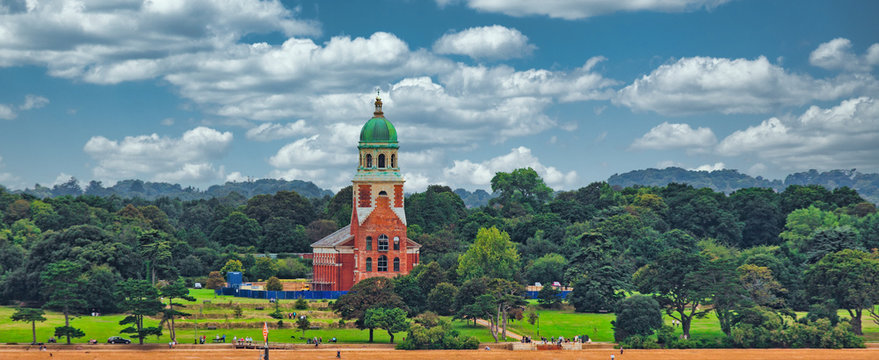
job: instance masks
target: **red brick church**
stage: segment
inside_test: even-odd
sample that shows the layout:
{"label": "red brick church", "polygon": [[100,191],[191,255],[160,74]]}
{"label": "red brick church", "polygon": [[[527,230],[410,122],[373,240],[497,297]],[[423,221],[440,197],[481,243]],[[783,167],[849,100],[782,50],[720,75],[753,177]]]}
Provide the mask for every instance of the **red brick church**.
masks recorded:
{"label": "red brick church", "polygon": [[376,96],[374,116],[362,127],[359,144],[359,165],[352,181],[353,190],[351,223],[311,245],[313,249],[313,272],[312,291],[346,291],[361,280],[372,277],[391,277],[408,274],[419,261],[420,244],[410,240],[406,236],[407,226],[404,208],[403,180],[399,167],[397,134],[393,125],[383,116],[381,99]]}

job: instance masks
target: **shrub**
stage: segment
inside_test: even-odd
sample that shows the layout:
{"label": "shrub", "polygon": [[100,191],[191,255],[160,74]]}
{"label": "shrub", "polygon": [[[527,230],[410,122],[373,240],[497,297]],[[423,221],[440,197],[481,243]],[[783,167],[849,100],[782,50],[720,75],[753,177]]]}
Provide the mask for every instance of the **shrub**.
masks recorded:
{"label": "shrub", "polygon": [[295,306],[294,304],[295,309],[301,310],[308,309],[308,303],[304,298],[300,297],[299,297],[295,303]]}
{"label": "shrub", "polygon": [[225,281],[220,271],[211,271],[208,279],[206,282],[205,287],[209,289],[219,289],[225,285]]}
{"label": "shrub", "polygon": [[648,336],[653,334],[654,330],[662,327],[662,316],[658,302],[650,296],[640,295],[635,295],[623,300],[620,304],[617,314],[616,320],[611,322],[614,330],[614,336],[617,341],[621,341],[633,335],[637,335]]}
{"label": "shrub", "polygon": [[279,291],[283,290],[283,287],[280,281],[277,277],[273,276],[269,278],[268,278],[266,282],[266,290],[271,291]]}

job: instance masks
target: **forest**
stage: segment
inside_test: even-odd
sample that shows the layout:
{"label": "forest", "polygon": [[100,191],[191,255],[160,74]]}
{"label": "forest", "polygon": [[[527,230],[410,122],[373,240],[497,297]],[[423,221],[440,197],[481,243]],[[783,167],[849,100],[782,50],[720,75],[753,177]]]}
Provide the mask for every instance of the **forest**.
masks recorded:
{"label": "forest", "polygon": [[[468,209],[459,195],[446,186],[435,185],[405,198],[409,237],[422,245],[421,264],[410,275],[398,277],[385,286],[395,294],[382,297],[412,317],[427,311],[466,319],[487,318],[502,332],[508,318],[528,317],[517,310],[522,303],[525,284],[559,282],[575,289],[564,301],[580,312],[616,312],[615,332],[631,347],[670,346],[733,346],[746,347],[857,346],[864,321],[879,321],[875,306],[879,301],[879,216],[874,205],[846,186],[830,190],[818,185],[792,185],[779,192],[768,188],[746,188],[727,193],[684,185],[614,187],[601,181],[576,190],[555,192],[532,169],[496,173],[490,184],[495,196],[485,206]],[[155,284],[162,281],[208,282],[208,274],[236,264],[249,280],[309,277],[311,265],[294,254],[310,252],[310,244],[350,222],[352,189],[348,186],[332,196],[307,198],[291,190],[247,197],[234,191],[216,198],[188,200],[160,197],[153,200],[84,194],[42,198],[0,189],[0,302],[47,307],[73,313],[126,311],[119,297],[135,286],[134,280]],[[727,337],[722,344],[688,344],[690,321],[710,313],[718,318]],[[671,340],[656,318],[661,312],[681,322],[683,338]],[[334,309],[372,330],[365,309],[347,308],[341,299]],[[553,287],[545,286],[539,301],[547,307],[561,302]],[[76,301],[59,301],[60,290],[78,294]],[[636,309],[654,309],[647,315]]]}

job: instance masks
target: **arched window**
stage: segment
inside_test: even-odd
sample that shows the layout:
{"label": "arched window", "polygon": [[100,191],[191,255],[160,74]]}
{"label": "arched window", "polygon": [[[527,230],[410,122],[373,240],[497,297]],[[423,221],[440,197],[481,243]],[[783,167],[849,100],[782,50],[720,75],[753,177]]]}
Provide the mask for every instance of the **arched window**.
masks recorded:
{"label": "arched window", "polygon": [[400,270],[400,260],[399,258],[395,258],[393,264],[393,271],[395,272],[399,272]]}
{"label": "arched window", "polygon": [[387,192],[383,190],[381,191],[380,191],[378,195],[381,196],[387,196]]}
{"label": "arched window", "polygon": [[392,168],[396,168],[395,155],[396,154],[392,154],[390,160],[390,167]]}
{"label": "arched window", "polygon": [[385,168],[386,166],[386,158],[384,154],[380,154],[378,157],[378,168]]}
{"label": "arched window", "polygon": [[388,260],[386,256],[382,255],[378,259],[377,271],[382,272],[387,272],[388,270]]}
{"label": "arched window", "polygon": [[369,236],[367,236],[366,239],[366,250],[372,250],[372,245],[373,239]]}
{"label": "arched window", "polygon": [[366,168],[372,168],[372,158],[371,154],[367,154],[366,157]]}
{"label": "arched window", "polygon": [[370,257],[369,256],[366,260],[366,270],[367,272],[371,272],[372,270],[372,258]]}
{"label": "arched window", "polygon": [[381,234],[378,238],[378,251],[388,251],[388,244],[389,246],[388,240],[388,236],[384,234]]}
{"label": "arched window", "polygon": [[394,237],[393,249],[395,250],[399,250],[400,248],[400,238],[398,237]]}

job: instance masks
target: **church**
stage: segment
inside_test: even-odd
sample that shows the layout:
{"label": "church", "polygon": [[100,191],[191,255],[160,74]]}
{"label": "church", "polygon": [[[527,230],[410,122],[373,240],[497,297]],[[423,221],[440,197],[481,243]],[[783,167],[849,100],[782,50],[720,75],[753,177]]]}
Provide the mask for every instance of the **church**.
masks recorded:
{"label": "church", "polygon": [[350,224],[312,244],[313,252],[313,278],[310,289],[317,291],[347,291],[357,282],[372,277],[394,277],[407,274],[418,264],[421,245],[407,238],[407,227],[404,205],[403,179],[400,173],[397,134],[393,124],[384,117],[381,99],[377,96],[375,102],[375,111],[372,118],[362,127],[358,146],[359,154],[359,164],[353,180],[352,212]]}

